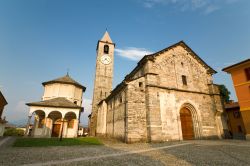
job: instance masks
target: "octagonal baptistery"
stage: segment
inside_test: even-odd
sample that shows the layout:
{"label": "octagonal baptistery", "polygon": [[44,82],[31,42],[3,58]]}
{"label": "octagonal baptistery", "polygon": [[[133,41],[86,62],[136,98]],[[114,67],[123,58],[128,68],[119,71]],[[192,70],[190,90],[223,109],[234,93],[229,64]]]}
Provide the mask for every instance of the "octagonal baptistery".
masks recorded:
{"label": "octagonal baptistery", "polygon": [[[80,114],[83,112],[83,107],[81,107],[82,103],[82,95],[84,91],[85,93],[86,88],[73,79],[68,75],[49,81],[42,83],[44,87],[44,94],[41,101],[29,103],[26,104],[30,107],[29,116],[26,134],[35,137],[77,137]],[[31,119],[34,114],[34,123],[32,129],[30,126]]]}
{"label": "octagonal baptistery", "polygon": [[54,80],[49,81],[45,82],[42,83],[44,87],[44,94],[42,98],[42,100],[46,100],[55,98],[59,97],[63,97],[78,105],[79,106],[81,106],[82,102],[82,96],[83,90],[84,92],[86,88],[77,82],[68,75],[61,77]]}

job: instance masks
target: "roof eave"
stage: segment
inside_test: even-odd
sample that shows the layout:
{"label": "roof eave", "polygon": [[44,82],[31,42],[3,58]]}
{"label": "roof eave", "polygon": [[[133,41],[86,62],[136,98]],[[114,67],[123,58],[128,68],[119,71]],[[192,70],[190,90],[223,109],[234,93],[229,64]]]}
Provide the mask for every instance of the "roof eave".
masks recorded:
{"label": "roof eave", "polygon": [[115,93],[126,87],[127,85],[125,81],[122,81],[121,83],[116,86],[114,90],[113,89],[108,97],[107,95],[107,98],[105,100],[106,102],[115,95]]}
{"label": "roof eave", "polygon": [[0,95],[1,95],[5,103],[4,106],[8,104],[8,103],[1,91],[0,90]]}
{"label": "roof eave", "polygon": [[229,73],[230,71],[231,70],[235,68],[241,66],[239,65],[244,65],[246,63],[250,63],[250,59],[246,59],[246,60],[239,62],[235,64],[229,66],[222,69],[222,71]]}
{"label": "roof eave", "polygon": [[84,93],[86,89],[87,88],[79,84],[66,82],[58,81],[46,81],[48,82],[43,82],[42,85],[44,86],[49,84],[58,83],[67,84],[74,85],[82,89]]}
{"label": "roof eave", "polygon": [[191,51],[195,56],[196,57],[197,57],[199,61],[201,61],[204,65],[204,67],[208,69],[208,71],[207,69],[208,73],[212,74],[216,74],[217,72],[198,56],[199,55],[195,53],[183,40],[180,41],[172,45],[157,52],[152,54],[146,55],[147,56],[156,56],[169,50],[172,49],[172,48],[182,44],[182,45]]}
{"label": "roof eave", "polygon": [[47,105],[43,105],[31,103],[26,103],[26,105],[31,106],[35,106],[44,107],[48,107],[61,108],[70,108],[81,109],[84,107],[79,107],[65,106],[61,106]]}

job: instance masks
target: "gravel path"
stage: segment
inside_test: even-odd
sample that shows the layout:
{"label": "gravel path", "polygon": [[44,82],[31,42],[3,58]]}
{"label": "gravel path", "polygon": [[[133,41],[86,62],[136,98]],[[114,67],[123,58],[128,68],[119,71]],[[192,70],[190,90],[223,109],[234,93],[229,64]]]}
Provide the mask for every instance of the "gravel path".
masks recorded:
{"label": "gravel path", "polygon": [[0,140],[0,149],[2,149],[9,148],[14,142],[16,138],[14,137],[2,137]]}
{"label": "gravel path", "polygon": [[[43,164],[47,162],[51,162],[50,165],[63,165],[67,166],[72,165],[100,165],[104,166],[117,165],[141,165],[145,166],[150,165],[150,166],[159,165],[209,165],[250,165],[250,141],[215,141],[217,140],[209,141],[193,141],[171,142],[152,144],[143,143],[135,144],[126,144],[112,140],[103,140],[105,146],[81,146],[59,147],[44,147],[40,148],[36,147],[29,147],[25,148],[6,146],[4,148],[0,147],[0,165],[20,165],[36,163]],[[50,161],[55,161],[54,163]],[[184,144],[186,145],[179,145]]]}

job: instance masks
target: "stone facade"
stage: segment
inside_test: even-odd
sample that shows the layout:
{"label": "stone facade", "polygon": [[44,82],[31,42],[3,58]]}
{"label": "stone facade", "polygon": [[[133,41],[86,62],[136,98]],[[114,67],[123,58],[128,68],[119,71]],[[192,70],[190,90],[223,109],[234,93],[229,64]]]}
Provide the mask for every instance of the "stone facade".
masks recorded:
{"label": "stone facade", "polygon": [[192,125],[193,139],[205,139],[222,138],[227,127],[222,115],[223,109],[218,87],[213,84],[212,74],[217,73],[210,67],[182,41],[151,55],[146,55],[139,61],[137,66],[130,74],[126,76],[122,83],[117,86],[106,99],[99,103],[97,116],[97,134],[103,135],[116,138],[128,143],[137,142],[141,142],[183,140],[183,136],[184,128],[181,119],[180,110],[184,108],[188,109],[191,114],[192,121],[190,125]]}
{"label": "stone facade", "polygon": [[96,127],[97,123],[97,114],[98,106],[99,102],[106,98],[110,93],[112,89],[113,73],[113,67],[114,51],[115,45],[112,41],[107,31],[106,31],[104,35],[101,40],[98,41],[97,46],[97,47],[96,68],[93,97],[92,106],[92,112],[90,118],[90,135],[96,135],[97,131]]}

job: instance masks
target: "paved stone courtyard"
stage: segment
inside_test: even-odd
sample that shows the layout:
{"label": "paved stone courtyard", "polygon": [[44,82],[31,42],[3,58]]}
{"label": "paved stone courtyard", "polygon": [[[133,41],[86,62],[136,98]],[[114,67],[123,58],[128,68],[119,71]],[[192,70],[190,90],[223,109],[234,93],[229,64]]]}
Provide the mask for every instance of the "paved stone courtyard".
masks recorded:
{"label": "paved stone courtyard", "polygon": [[175,142],[158,143],[150,144],[143,143],[137,144],[126,144],[112,140],[103,140],[104,144],[103,146],[81,146],[59,147],[41,147],[43,148],[31,147],[22,148],[16,147],[10,147],[15,138],[9,138],[5,143],[0,146],[0,165],[61,165],[65,166],[74,165],[99,165],[103,166],[118,165],[141,165],[145,166],[147,165],[151,166],[172,165],[238,165],[250,165],[250,141],[224,140],[211,140],[207,141],[203,140]]}

